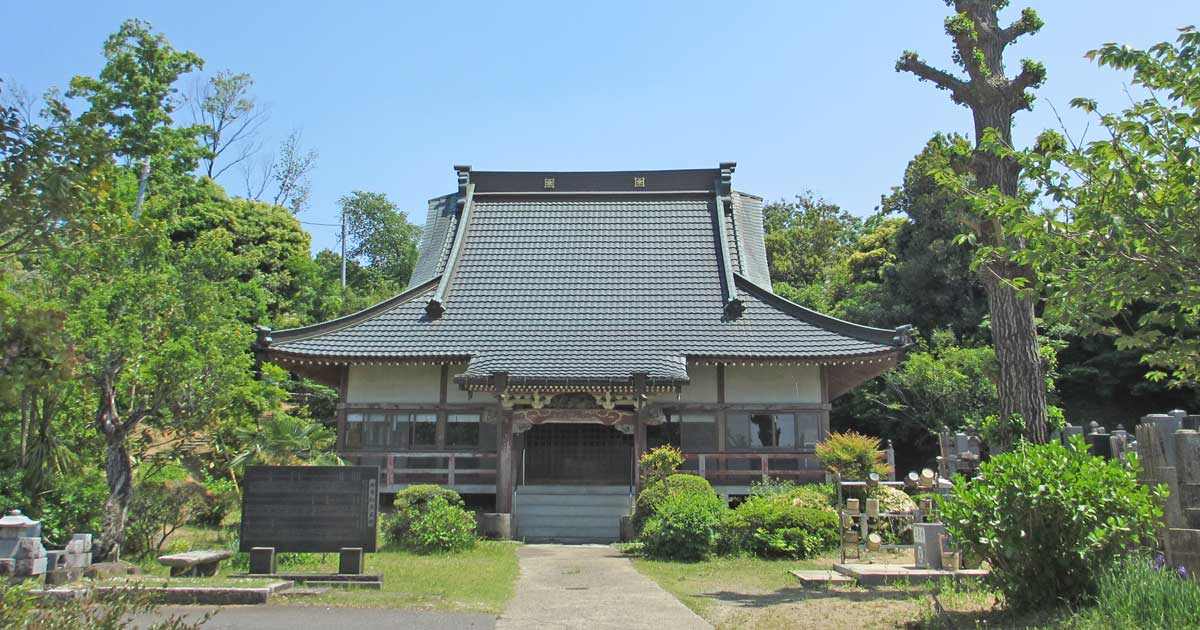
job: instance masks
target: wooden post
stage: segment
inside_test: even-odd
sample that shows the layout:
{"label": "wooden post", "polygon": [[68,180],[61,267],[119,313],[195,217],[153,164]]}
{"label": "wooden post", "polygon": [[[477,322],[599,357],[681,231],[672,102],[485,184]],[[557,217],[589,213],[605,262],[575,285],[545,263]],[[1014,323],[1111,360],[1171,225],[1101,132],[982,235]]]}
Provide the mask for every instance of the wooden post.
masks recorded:
{"label": "wooden post", "polygon": [[633,468],[635,493],[640,493],[641,487],[640,464],[640,459],[647,449],[647,431],[646,424],[641,417],[635,414],[634,441],[634,463]]}
{"label": "wooden post", "polygon": [[512,513],[513,477],[513,421],[511,412],[506,410],[500,412],[500,419],[497,423],[497,449],[498,453],[496,475],[496,513]]}

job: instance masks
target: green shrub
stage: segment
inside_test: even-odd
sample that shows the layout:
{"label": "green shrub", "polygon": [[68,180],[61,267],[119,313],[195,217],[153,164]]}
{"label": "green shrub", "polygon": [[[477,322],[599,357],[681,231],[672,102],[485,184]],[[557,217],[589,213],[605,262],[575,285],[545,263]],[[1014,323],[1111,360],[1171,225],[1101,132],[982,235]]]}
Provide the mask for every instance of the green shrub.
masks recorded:
{"label": "green shrub", "polygon": [[827,470],[839,474],[846,480],[864,480],[873,472],[885,477],[889,471],[886,461],[886,453],[880,450],[880,439],[851,431],[842,433],[833,433],[823,442],[816,446],[816,453],[821,463]]}
{"label": "green shrub", "polygon": [[215,478],[206,476],[203,484],[204,492],[201,503],[198,507],[193,519],[196,524],[206,527],[220,527],[231,512],[237,507],[240,499],[237,486],[231,479],[220,477]]}
{"label": "green shrub", "polygon": [[461,507],[463,503],[459,494],[453,490],[430,484],[420,484],[407,487],[397,493],[393,501],[394,513],[385,517],[383,525],[385,542],[403,545],[414,521],[428,510],[430,501],[436,498],[441,498],[449,505]]}
{"label": "green shrub", "polygon": [[727,554],[746,553],[768,558],[810,558],[836,545],[838,540],[838,516],[827,504],[810,507],[804,504],[805,498],[797,496],[801,503],[793,503],[793,498],[788,495],[752,496],[737,507],[724,515],[721,526],[720,551]]}
{"label": "green shrub", "polygon": [[650,484],[668,477],[675,473],[684,460],[682,453],[679,448],[669,445],[664,445],[650,450],[642,455],[639,461],[644,483]]}
{"label": "green shrub", "polygon": [[129,507],[125,533],[126,539],[121,552],[132,557],[146,557],[159,554],[168,537],[178,529],[192,521],[204,504],[204,488],[197,483],[186,480],[161,482],[155,481],[144,481],[136,486]]}
{"label": "green shrub", "polygon": [[783,495],[782,496],[793,506],[833,512],[836,511],[832,504],[829,496],[819,488],[806,486],[798,486],[793,490]]}
{"label": "green shrub", "polygon": [[476,542],[476,522],[474,514],[460,506],[452,504],[442,496],[434,496],[425,502],[423,511],[412,521],[409,531],[401,542],[405,547],[421,553],[452,552],[462,551],[472,548]]}
{"label": "green shrub", "polygon": [[[880,512],[911,512],[917,509],[917,503],[905,491],[894,487],[879,485],[868,489],[866,497],[878,500]],[[884,544],[912,544],[912,521],[908,519],[881,519],[871,524],[871,529],[880,535]]]}
{"label": "green shrub", "polygon": [[670,495],[680,494],[687,495],[699,495],[717,497],[715,492],[707,480],[699,476],[687,474],[674,474],[663,480],[656,481],[646,484],[637,497],[632,518],[632,524],[636,532],[640,534],[646,523],[655,513],[659,505]]}
{"label": "green shrub", "polygon": [[1097,581],[1096,605],[1081,616],[1096,619],[1096,627],[1107,627],[1152,630],[1168,630],[1180,628],[1200,628],[1200,584],[1179,574],[1178,569],[1166,565],[1161,554],[1153,558],[1140,554],[1135,554],[1112,564],[1101,573]]}
{"label": "green shrub", "polygon": [[702,560],[715,550],[722,515],[727,509],[723,501],[710,489],[709,494],[699,493],[672,493],[659,503],[655,512],[646,522],[640,538],[645,554],[651,558],[691,561]]}
{"label": "green shrub", "polygon": [[1137,483],[1137,458],[1108,460],[1090,455],[1083,438],[1077,437],[1067,447],[1055,442],[1042,445],[1023,444],[980,465],[981,480],[968,482],[960,478],[949,496],[941,501],[940,511],[954,544],[991,564],[991,580],[1004,593],[1008,605],[1016,610],[1042,609],[1063,602],[1074,604],[1094,591],[1102,568],[1133,546],[1149,543],[1162,514],[1154,496],[1165,491]]}

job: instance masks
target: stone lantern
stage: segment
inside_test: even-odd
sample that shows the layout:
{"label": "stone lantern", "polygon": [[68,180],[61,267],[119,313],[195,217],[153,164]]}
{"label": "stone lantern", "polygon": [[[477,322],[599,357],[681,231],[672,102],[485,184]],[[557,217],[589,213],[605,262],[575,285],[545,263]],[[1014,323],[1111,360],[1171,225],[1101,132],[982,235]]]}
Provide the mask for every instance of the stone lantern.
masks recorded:
{"label": "stone lantern", "polygon": [[41,523],[25,516],[18,510],[13,510],[0,519],[0,575],[19,577],[29,577],[45,574],[47,569],[47,554],[41,543]]}

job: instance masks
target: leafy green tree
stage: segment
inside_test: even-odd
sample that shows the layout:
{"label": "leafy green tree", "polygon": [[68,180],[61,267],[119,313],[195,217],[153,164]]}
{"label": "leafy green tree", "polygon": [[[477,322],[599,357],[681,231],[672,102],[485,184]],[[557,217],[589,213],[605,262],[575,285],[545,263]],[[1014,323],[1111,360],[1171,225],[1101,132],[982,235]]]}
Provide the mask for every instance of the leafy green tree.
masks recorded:
{"label": "leafy green tree", "polygon": [[72,79],[67,96],[85,99],[91,108],[80,118],[84,126],[98,129],[107,134],[114,154],[142,166],[139,179],[139,190],[134,215],[138,216],[152,168],[152,159],[160,161],[169,173],[191,172],[206,151],[195,140],[205,129],[200,125],[181,127],[174,124],[173,114],[179,104],[175,84],[179,76],[203,67],[203,60],[193,52],[175,50],[163,34],[155,34],[148,22],[132,19],[124,22],[116,33],[106,40],[103,51],[107,61],[98,77],[78,76]]}
{"label": "leafy green tree", "polygon": [[[956,13],[945,20],[945,30],[954,42],[953,59],[968,76],[964,79],[928,65],[915,53],[907,50],[896,63],[896,70],[909,72],[949,92],[954,102],[972,109],[976,146],[970,165],[976,187],[1010,198],[1018,196],[1019,163],[985,147],[985,135],[994,135],[999,142],[1010,147],[1014,113],[1031,108],[1033,97],[1026,90],[1037,87],[1046,79],[1043,65],[1023,59],[1021,73],[1009,80],[1005,75],[1004,50],[1021,36],[1039,31],[1043,24],[1033,9],[1025,9],[1017,21],[1002,27],[997,13],[1008,5],[1007,0],[946,0]],[[1033,279],[1033,270],[1026,264],[1007,256],[986,256],[981,259],[980,278],[988,297],[993,339],[999,363],[998,387],[1002,417],[1021,416],[1027,428],[1026,439],[1043,444],[1048,438],[1044,374],[1034,310],[1034,297],[1020,289]],[[994,218],[976,215],[970,222],[969,238],[986,248],[995,247],[1021,248],[1021,243]]]}
{"label": "leafy green tree", "polygon": [[[1047,316],[1077,326],[1083,333],[1115,336],[1117,349],[1139,353],[1143,362],[1155,368],[1147,377],[1180,385],[1200,384],[1200,201],[1195,190],[1200,177],[1200,61],[1200,35],[1193,26],[1182,29],[1175,43],[1163,42],[1143,50],[1111,43],[1088,54],[1101,65],[1133,72],[1133,82],[1147,94],[1122,111],[1098,116],[1105,138],[1084,144],[1073,144],[1057,132],[1047,132],[1030,151],[1018,152],[1003,148],[996,137],[997,150],[1022,167],[1031,187],[1024,199],[1014,200],[992,195],[985,199],[993,219],[1030,244],[1021,248],[998,244],[992,255],[1038,270],[1037,288],[1048,292]],[[1088,99],[1075,99],[1072,105],[1092,114],[1100,105]],[[1029,201],[1048,199],[1042,211],[1029,211]]]}
{"label": "leafy green tree", "polygon": [[409,223],[405,214],[382,193],[354,191],[338,200],[346,219],[350,241],[354,245],[348,248],[348,255],[365,262],[367,266],[382,273],[387,278],[403,287],[411,276],[417,257],[417,247],[421,232],[420,228]]}
{"label": "leafy green tree", "polygon": [[935,173],[941,171],[965,172],[970,159],[970,145],[961,136],[936,134],[907,166],[902,185],[883,198],[880,213],[885,216],[899,216],[905,219],[897,227],[889,249],[896,260],[880,274],[878,300],[883,306],[884,318],[871,321],[877,325],[912,324],[928,338],[935,330],[950,328],[961,338],[987,342],[986,335],[979,327],[987,315],[986,295],[978,277],[971,269],[973,250],[955,240],[965,230],[972,213],[970,202],[954,187],[938,181]]}
{"label": "leafy green tree", "polygon": [[269,118],[267,109],[259,104],[250,92],[254,82],[249,74],[224,70],[204,81],[198,81],[189,100],[194,124],[203,125],[201,137],[208,154],[202,158],[202,170],[208,178],[215,180],[230,169],[246,161],[262,148],[258,138],[261,128]]}
{"label": "leafy green tree", "polygon": [[834,205],[809,192],[796,197],[794,202],[779,201],[764,207],[765,237],[770,272],[773,281],[795,287],[810,285],[822,279],[824,270],[831,261],[842,257],[858,235],[862,221]]}

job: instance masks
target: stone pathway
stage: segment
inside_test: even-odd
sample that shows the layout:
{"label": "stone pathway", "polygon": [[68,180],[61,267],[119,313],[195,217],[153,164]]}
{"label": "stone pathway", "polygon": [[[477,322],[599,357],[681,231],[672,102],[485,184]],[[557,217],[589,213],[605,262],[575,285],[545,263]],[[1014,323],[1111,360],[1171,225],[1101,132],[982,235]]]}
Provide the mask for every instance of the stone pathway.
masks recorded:
{"label": "stone pathway", "polygon": [[515,595],[497,622],[497,630],[530,629],[569,629],[594,630],[617,629],[692,630],[711,629],[710,625],[651,580],[636,571],[628,558],[608,546],[538,545],[524,545],[518,550],[520,573]]}

